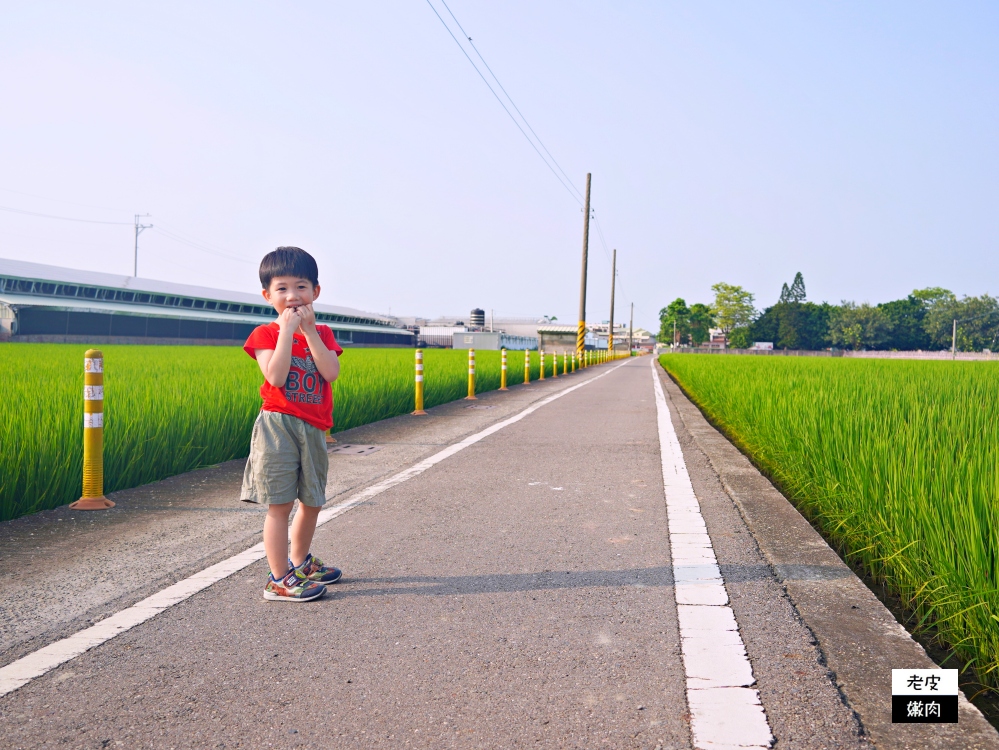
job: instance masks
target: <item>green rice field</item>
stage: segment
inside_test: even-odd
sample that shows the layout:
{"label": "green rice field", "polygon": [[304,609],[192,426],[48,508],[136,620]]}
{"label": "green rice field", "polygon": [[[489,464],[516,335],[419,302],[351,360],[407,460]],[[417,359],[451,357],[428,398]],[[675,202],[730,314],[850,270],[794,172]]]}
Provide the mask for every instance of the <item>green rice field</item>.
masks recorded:
{"label": "green rice field", "polygon": [[993,363],[687,355],[665,355],[659,360],[700,408],[767,474],[840,552],[903,600],[918,627],[936,626],[936,637],[974,669],[983,685],[999,688],[999,376],[999,368]]}
{"label": "green rice field", "polygon": [[[105,492],[133,487],[200,467],[246,456],[253,422],[259,410],[262,376],[256,362],[236,347],[102,346],[105,359]],[[82,494],[83,356],[87,347],[70,344],[7,344],[0,344],[0,516],[0,521],[73,502]],[[343,353],[341,377],[334,384],[335,432],[414,410],[414,349],[352,349]],[[437,405],[467,396],[467,350],[425,350],[425,406]],[[500,351],[478,351],[476,391],[496,390],[500,383]],[[508,384],[523,382],[523,354],[511,351],[508,356]],[[538,352],[532,352],[532,380],[539,375]]]}

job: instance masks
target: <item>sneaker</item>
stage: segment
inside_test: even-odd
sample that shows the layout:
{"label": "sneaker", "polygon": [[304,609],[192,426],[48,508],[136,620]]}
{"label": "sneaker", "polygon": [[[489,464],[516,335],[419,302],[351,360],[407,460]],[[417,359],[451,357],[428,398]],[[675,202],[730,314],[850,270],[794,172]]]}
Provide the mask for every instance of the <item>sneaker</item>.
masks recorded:
{"label": "sneaker", "polygon": [[300,602],[309,601],[320,597],[326,593],[326,587],[322,584],[311,581],[302,574],[299,569],[293,568],[282,580],[277,580],[270,574],[263,596],[266,600],[277,601]]}
{"label": "sneaker", "polygon": [[[306,558],[298,569],[310,581],[327,585],[336,583],[341,579],[342,571],[335,567],[329,566],[325,566],[321,560],[309,553]],[[290,559],[289,566],[292,566]]]}

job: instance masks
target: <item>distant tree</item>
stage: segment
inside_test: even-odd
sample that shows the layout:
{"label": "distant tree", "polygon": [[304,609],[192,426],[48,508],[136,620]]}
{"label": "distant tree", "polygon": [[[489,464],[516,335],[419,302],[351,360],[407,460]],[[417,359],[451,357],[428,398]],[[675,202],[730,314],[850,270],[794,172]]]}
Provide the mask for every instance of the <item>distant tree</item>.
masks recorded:
{"label": "distant tree", "polygon": [[786,283],[782,285],[782,290],[779,303],[783,303],[806,302],[806,297],[805,286],[801,272],[797,272],[790,288]]}
{"label": "distant tree", "polygon": [[844,301],[841,306],[832,308],[829,318],[829,340],[835,346],[856,350],[882,348],[891,335],[891,322],[884,310],[866,303],[859,305]]}
{"label": "distant tree", "polygon": [[985,348],[994,349],[999,338],[999,301],[985,293],[979,297],[963,297],[960,301],[948,292],[949,296],[939,295],[928,305],[924,321],[924,327],[931,340],[932,345],[941,348],[950,348],[952,340],[953,321],[958,319],[957,330],[957,348],[962,351],[978,351]]}
{"label": "distant tree", "polygon": [[930,349],[931,340],[924,327],[924,321],[927,308],[926,304],[913,293],[905,298],[884,303],[880,303],[877,307],[885,313],[891,325],[891,332],[884,344],[885,348],[903,351],[909,351]]}
{"label": "distant tree", "polygon": [[710,336],[709,329],[715,326],[715,320],[710,307],[704,304],[696,303],[690,307],[689,316],[691,341],[692,345],[697,346],[709,340]]}
{"label": "distant tree", "polygon": [[720,282],[710,287],[715,293],[715,299],[710,311],[714,318],[716,326],[728,337],[734,329],[748,326],[754,318],[756,313],[753,303],[754,295],[739,286]]}
{"label": "distant tree", "polygon": [[[666,307],[661,309],[659,314],[660,320],[660,330],[657,339],[662,343],[670,343],[674,345],[687,341],[690,331],[690,311],[684,299],[678,297]],[[677,337],[674,341],[674,332]]]}
{"label": "distant tree", "polygon": [[790,349],[817,350],[825,348],[828,344],[828,332],[829,320],[833,307],[827,303],[817,304],[809,302],[793,302],[775,306],[778,319],[776,347]]}
{"label": "distant tree", "polygon": [[[709,339],[709,329],[714,326],[714,319],[708,306],[700,303],[693,304],[688,308],[685,301],[681,298],[677,298],[666,307],[660,310],[660,328],[658,340],[665,343],[672,342],[678,344],[690,344],[696,346]],[[674,323],[675,324],[676,338],[674,342]]]}
{"label": "distant tree", "polygon": [[752,337],[752,325],[738,327],[733,329],[728,336],[728,346],[732,348],[741,349],[749,348],[755,340]]}
{"label": "distant tree", "polygon": [[928,309],[941,302],[952,301],[956,301],[956,296],[949,290],[939,287],[929,287],[927,288],[914,290],[911,296],[916,298]]}
{"label": "distant tree", "polygon": [[826,303],[818,304],[807,302],[779,302],[771,307],[765,309],[748,328],[745,334],[748,342],[772,342],[778,348],[814,350],[824,349],[828,344],[829,318],[833,307]]}
{"label": "distant tree", "polygon": [[780,325],[778,304],[765,309],[748,328],[747,335],[747,340],[751,342],[770,342],[776,344],[778,339],[779,323]]}

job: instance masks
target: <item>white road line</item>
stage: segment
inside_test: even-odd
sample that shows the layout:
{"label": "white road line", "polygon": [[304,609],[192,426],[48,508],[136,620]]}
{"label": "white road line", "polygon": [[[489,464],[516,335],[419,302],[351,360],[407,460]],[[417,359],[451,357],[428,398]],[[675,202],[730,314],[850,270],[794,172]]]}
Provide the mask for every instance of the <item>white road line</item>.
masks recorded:
{"label": "white road line", "polygon": [[[161,612],[265,557],[263,544],[259,543],[243,552],[220,562],[170,586],[90,627],[35,651],[0,669],[0,697],[16,690],[39,676],[130,629],[152,618]],[[626,364],[628,360],[600,374],[564,389],[530,406],[513,416],[453,444],[424,460],[360,491],[344,502],[321,511],[317,524],[321,525],[391,488],[421,474],[436,464],[508,426],[521,420],[545,405],[599,379]]]}
{"label": "white road line", "polygon": [[654,358],[652,363],[660,443],[681,644],[694,745],[699,750],[751,750],[771,747],[774,740],[758,695],[752,670],[711,544],[672,423]]}

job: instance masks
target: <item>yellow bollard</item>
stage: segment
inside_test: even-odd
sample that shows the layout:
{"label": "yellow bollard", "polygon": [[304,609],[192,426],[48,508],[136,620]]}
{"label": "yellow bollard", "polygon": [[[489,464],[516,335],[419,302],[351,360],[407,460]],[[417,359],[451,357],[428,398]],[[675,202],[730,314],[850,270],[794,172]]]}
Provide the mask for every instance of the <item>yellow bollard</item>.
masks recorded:
{"label": "yellow bollard", "polygon": [[539,350],[540,372],[539,380],[545,380],[545,355],[544,350]]}
{"label": "yellow bollard", "polygon": [[571,372],[575,374],[576,368],[576,354],[574,351],[571,355]]}
{"label": "yellow bollard", "polygon": [[475,354],[474,349],[469,349],[468,370],[468,394],[465,400],[477,400],[475,394]]}
{"label": "yellow bollard", "polygon": [[563,375],[567,375],[569,372],[569,356],[568,352],[563,352]]}
{"label": "yellow bollard", "polygon": [[528,384],[530,381],[530,350],[525,350],[524,375],[524,384]]}
{"label": "yellow bollard", "polygon": [[557,352],[553,352],[553,370],[552,377],[557,379],[558,375],[558,357]]}
{"label": "yellow bollard", "polygon": [[96,510],[114,507],[115,503],[104,497],[103,480],[103,355],[100,350],[87,350],[85,354],[84,411],[84,445],[82,497],[68,506],[75,510]]}
{"label": "yellow bollard", "polygon": [[504,391],[508,390],[507,383],[507,351],[504,347],[501,351],[501,385],[499,390]]}
{"label": "yellow bollard", "polygon": [[426,415],[424,408],[424,379],[423,352],[419,349],[415,349],[415,409],[412,415]]}

